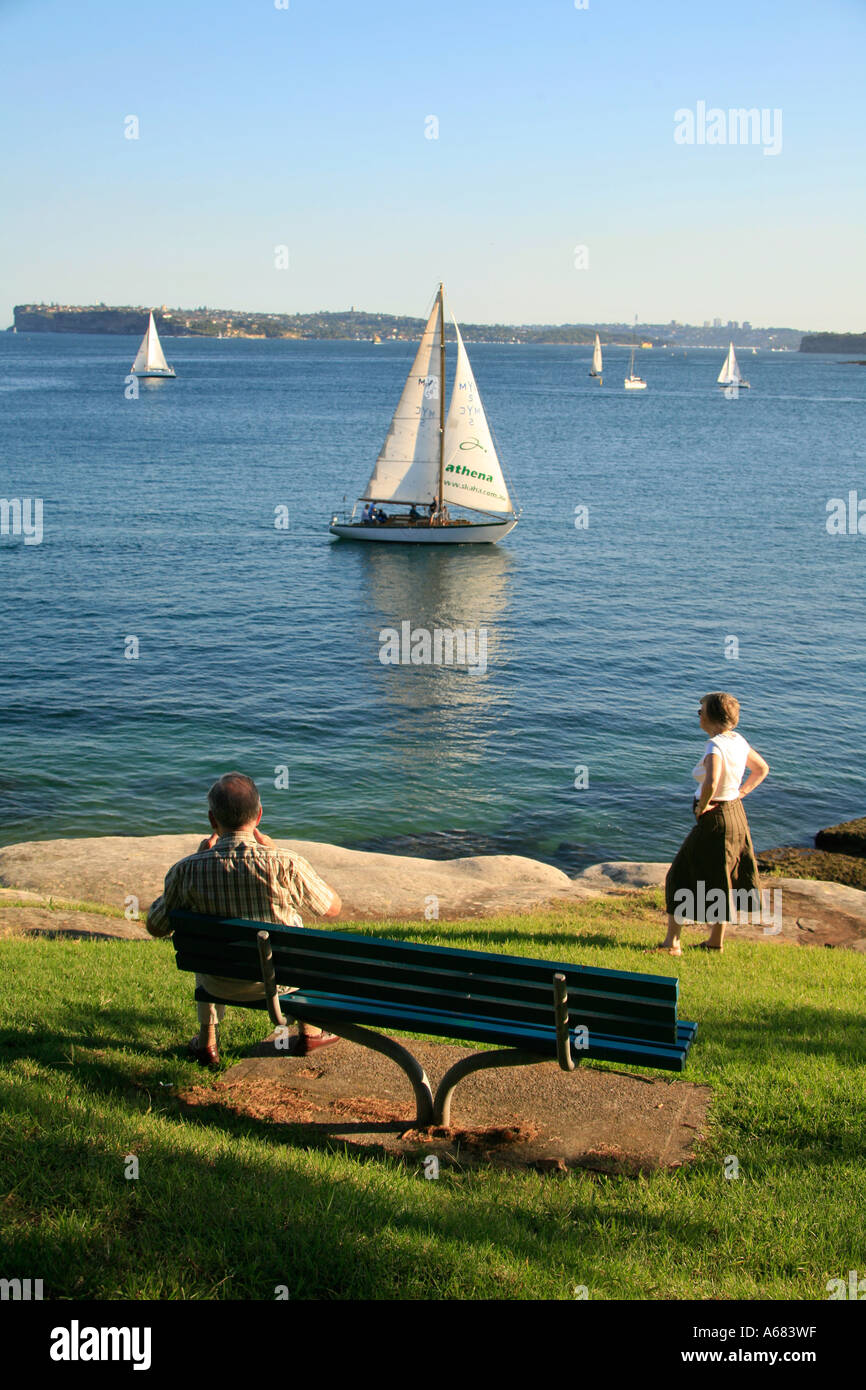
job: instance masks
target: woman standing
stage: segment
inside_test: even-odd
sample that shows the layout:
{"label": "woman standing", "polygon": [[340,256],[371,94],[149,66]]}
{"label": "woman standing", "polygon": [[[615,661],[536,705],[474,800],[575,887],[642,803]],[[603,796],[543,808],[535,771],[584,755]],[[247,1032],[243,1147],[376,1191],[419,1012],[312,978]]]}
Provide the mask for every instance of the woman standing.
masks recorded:
{"label": "woman standing", "polygon": [[665,886],[668,931],[663,945],[654,949],[681,956],[680,932],[684,921],[704,919],[711,925],[710,934],[702,949],[722,951],[726,923],[732,918],[732,890],[749,891],[756,908],[760,901],[760,883],[754,850],[742,800],[764,780],[770,770],[766,762],[735,729],[739,719],[739,702],[732,695],[719,691],[705,696],[699,706],[700,726],[708,736],[702,759],[692,771],[698,786],[693,805],[696,822],[669,869]]}

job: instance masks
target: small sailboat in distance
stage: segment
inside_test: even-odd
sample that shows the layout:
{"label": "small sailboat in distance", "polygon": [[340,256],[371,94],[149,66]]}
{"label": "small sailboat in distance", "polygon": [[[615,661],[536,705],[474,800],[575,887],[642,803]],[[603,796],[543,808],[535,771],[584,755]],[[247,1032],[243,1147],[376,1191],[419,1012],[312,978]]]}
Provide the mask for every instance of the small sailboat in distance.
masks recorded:
{"label": "small sailboat in distance", "polygon": [[[459,328],[451,316],[456,336],[456,362],[450,404],[446,412],[446,362],[444,288],[441,284],[387,434],[369,480],[349,516],[332,515],[330,532],[339,538],[362,541],[425,543],[495,543],[507,535],[519,520],[507,486]],[[483,520],[449,514],[449,504],[483,515]],[[402,504],[409,511],[386,513],[382,504]],[[360,501],[366,504],[359,519],[355,515]]]}
{"label": "small sailboat in distance", "polygon": [[635,346],[632,346],[631,353],[629,374],[624,381],[624,386],[626,390],[643,390],[647,389],[647,385],[646,381],[635,374],[634,369]]}
{"label": "small sailboat in distance", "polygon": [[635,327],[633,335],[633,342],[631,350],[629,374],[624,381],[624,386],[626,390],[643,390],[647,389],[647,384],[645,380],[634,373],[634,360],[637,340],[636,336],[637,322],[637,316],[635,316]]}
{"label": "small sailboat in distance", "polygon": [[750,389],[750,383],[742,378],[732,342],[730,342],[728,354],[717,379],[718,385],[723,387],[734,386],[740,389]]}
{"label": "small sailboat in distance", "polygon": [[158,336],[152,310],[149,315],[148,325],[137,354],[131,368],[131,373],[141,377],[175,378],[176,373],[166,360]]}
{"label": "small sailboat in distance", "polygon": [[603,369],[602,352],[599,333],[597,332],[595,336],[595,342],[593,352],[591,369],[589,373],[590,377],[597,379],[602,385],[603,377]]}

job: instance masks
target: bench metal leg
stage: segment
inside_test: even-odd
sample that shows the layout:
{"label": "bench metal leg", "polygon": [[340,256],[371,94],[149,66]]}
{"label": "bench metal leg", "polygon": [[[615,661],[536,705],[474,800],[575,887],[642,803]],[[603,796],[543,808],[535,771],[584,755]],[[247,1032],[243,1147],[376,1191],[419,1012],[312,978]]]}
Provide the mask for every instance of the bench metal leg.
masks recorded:
{"label": "bench metal leg", "polygon": [[557,1058],[561,1069],[570,1072],[575,1070],[575,1062],[572,1055],[569,1029],[568,1000],[565,975],[557,973],[553,978],[555,1023],[557,1036]]}
{"label": "bench metal leg", "polygon": [[434,1105],[431,1085],[423,1068],[414,1056],[397,1041],[362,1026],[345,1022],[335,1022],[325,1017],[315,1017],[305,1016],[304,1021],[324,1028],[342,1038],[383,1054],[396,1063],[406,1075],[412,1086],[416,1103],[416,1117],[415,1122],[418,1127],[428,1127],[433,1121]]}
{"label": "bench metal leg", "polygon": [[[356,1024],[341,1022],[335,1023],[327,1019],[308,1018],[303,1020],[324,1028],[338,1036],[385,1055],[397,1064],[406,1075],[412,1086],[416,1102],[416,1126],[426,1127],[433,1121],[433,1095],[429,1080],[417,1059],[395,1040]],[[263,982],[266,992],[268,1012],[275,1026],[286,1026],[286,1020],[280,1008],[273,964],[269,933],[262,930],[256,934]]]}
{"label": "bench metal leg", "polygon": [[510,1049],[492,1050],[473,1054],[455,1063],[444,1075],[438,1086],[434,1103],[434,1122],[444,1127],[450,1126],[450,1110],[453,1093],[458,1083],[471,1073],[484,1069],[524,1065],[536,1065],[548,1059],[536,1054]]}
{"label": "bench metal leg", "polygon": [[285,1027],[288,1023],[280,1008],[277,992],[277,986],[273,964],[270,937],[268,931],[258,931],[257,936],[257,943],[262,979],[266,994],[268,1013],[275,1027]]}

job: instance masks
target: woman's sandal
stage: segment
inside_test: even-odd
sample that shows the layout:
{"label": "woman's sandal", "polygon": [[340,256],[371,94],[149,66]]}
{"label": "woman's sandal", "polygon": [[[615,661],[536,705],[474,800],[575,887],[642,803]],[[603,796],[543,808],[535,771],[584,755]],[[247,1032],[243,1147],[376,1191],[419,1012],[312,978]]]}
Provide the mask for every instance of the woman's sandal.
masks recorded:
{"label": "woman's sandal", "polygon": [[651,953],[664,953],[674,957],[679,957],[682,955],[682,951],[681,947],[674,948],[663,945],[650,948],[645,948]]}
{"label": "woman's sandal", "polygon": [[707,942],[697,943],[696,949],[700,949],[706,951],[716,951],[721,953],[725,948],[721,946],[710,946]]}

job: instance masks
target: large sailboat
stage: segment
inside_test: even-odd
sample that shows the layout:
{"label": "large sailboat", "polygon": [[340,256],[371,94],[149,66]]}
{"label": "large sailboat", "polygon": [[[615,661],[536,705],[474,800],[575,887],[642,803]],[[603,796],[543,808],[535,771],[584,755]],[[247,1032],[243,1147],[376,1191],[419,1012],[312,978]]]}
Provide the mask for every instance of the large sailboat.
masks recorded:
{"label": "large sailboat", "polygon": [[147,329],[131,368],[131,373],[141,377],[175,378],[176,374],[173,368],[166,361],[158,336],[153,314],[151,310]]}
{"label": "large sailboat", "polygon": [[728,354],[717,379],[718,384],[723,387],[734,386],[740,389],[750,389],[750,383],[742,378],[732,342],[730,342]]}
{"label": "large sailboat", "polygon": [[599,333],[596,333],[592,359],[592,365],[589,373],[590,377],[597,379],[602,385],[603,377],[603,369],[602,352]]}
{"label": "large sailboat", "polygon": [[[464,345],[455,319],[456,361],[450,404],[446,413],[446,363],[444,287],[440,284],[419,348],[370,479],[349,516],[332,516],[330,532],[340,538],[362,541],[424,543],[496,543],[516,526],[519,515],[511,500]],[[451,505],[482,515],[485,519],[449,514]],[[385,513],[384,503],[408,506],[409,511]],[[360,504],[365,504],[360,518],[356,516]]]}

